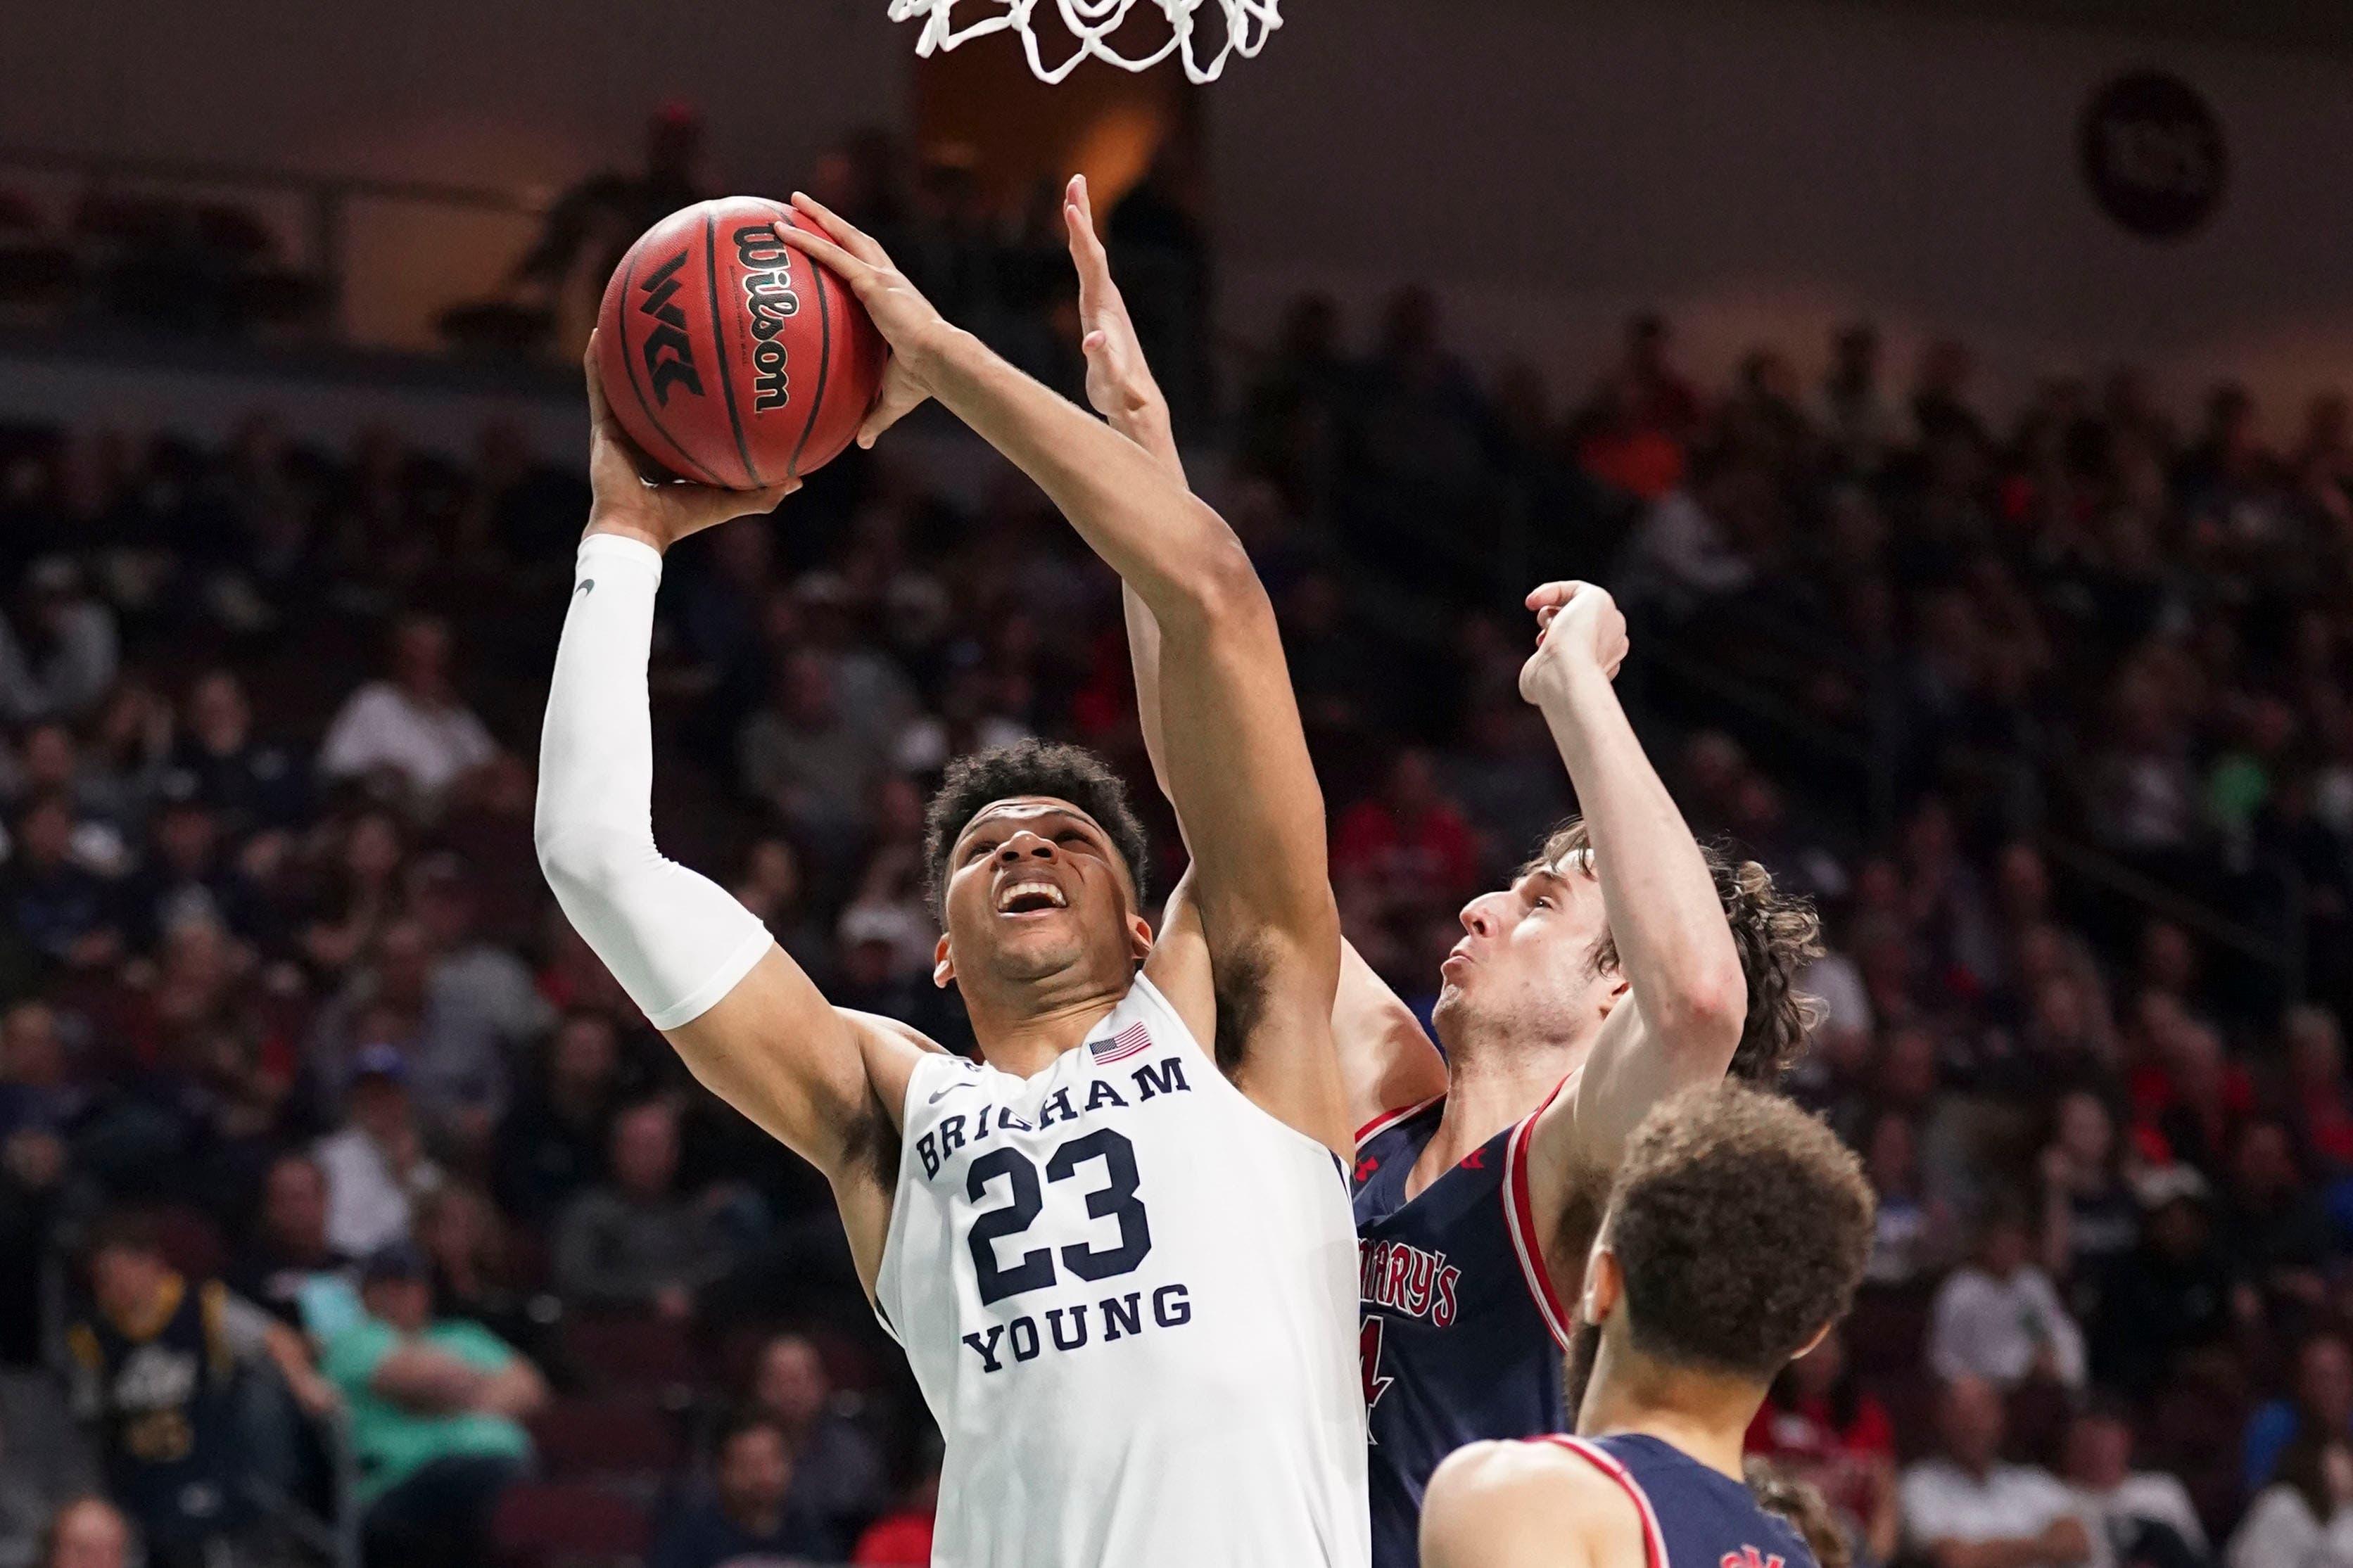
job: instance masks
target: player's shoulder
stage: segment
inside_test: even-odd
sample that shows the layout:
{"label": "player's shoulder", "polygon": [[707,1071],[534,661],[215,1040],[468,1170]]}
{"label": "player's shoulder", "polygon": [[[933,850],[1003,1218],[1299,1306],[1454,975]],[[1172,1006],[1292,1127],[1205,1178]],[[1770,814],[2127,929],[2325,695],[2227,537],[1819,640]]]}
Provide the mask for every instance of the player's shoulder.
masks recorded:
{"label": "player's shoulder", "polygon": [[[1457,1449],[1434,1472],[1426,1493],[1423,1518],[1424,1561],[1446,1564],[1474,1562],[1501,1563],[1640,1561],[1642,1524],[1631,1496],[1589,1459],[1566,1444],[1540,1439],[1530,1441],[1482,1441]],[[1638,1555],[1630,1559],[1620,1554],[1629,1543]]]}
{"label": "player's shoulder", "polygon": [[1476,1511],[1504,1508],[1517,1515],[1559,1521],[1591,1521],[1599,1513],[1621,1510],[1637,1529],[1641,1521],[1627,1491],[1592,1461],[1565,1444],[1538,1439],[1477,1442],[1457,1450],[1440,1466],[1430,1485],[1428,1497]]}

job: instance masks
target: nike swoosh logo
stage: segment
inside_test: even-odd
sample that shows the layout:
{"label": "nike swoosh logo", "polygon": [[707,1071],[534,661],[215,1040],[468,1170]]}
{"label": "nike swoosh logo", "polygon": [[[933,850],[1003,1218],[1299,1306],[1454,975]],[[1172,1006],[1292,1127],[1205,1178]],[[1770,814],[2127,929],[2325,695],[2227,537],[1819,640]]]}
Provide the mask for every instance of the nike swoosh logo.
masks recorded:
{"label": "nike swoosh logo", "polygon": [[576,595],[585,595],[592,593],[596,584],[595,579],[585,579],[575,591]]}
{"label": "nike swoosh logo", "polygon": [[926,1104],[936,1104],[947,1095],[961,1089],[972,1089],[977,1086],[969,1081],[962,1081],[951,1085],[944,1089],[931,1094]]}

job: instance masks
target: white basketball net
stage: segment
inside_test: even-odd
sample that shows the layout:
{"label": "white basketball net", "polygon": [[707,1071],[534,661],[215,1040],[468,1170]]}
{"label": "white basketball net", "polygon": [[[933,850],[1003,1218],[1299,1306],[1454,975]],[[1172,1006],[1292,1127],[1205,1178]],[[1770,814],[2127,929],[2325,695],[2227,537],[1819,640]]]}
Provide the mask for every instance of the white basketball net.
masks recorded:
{"label": "white basketball net", "polygon": [[[1189,79],[1197,84],[1216,80],[1231,54],[1253,58],[1281,23],[1279,0],[1148,0],[1166,15],[1173,32],[1166,43],[1145,58],[1121,55],[1108,43],[1141,0],[1053,0],[1063,24],[1079,43],[1071,57],[1050,67],[1043,60],[1032,16],[1040,0],[965,0],[967,12],[997,5],[1003,10],[958,26],[953,15],[959,0],[891,0],[889,15],[892,21],[920,20],[923,24],[916,52],[923,58],[985,35],[1013,29],[1021,36],[1032,69],[1044,82],[1060,83],[1086,58],[1094,58],[1135,72],[1146,69],[1179,53]],[[1210,3],[1219,6],[1226,17],[1226,36],[1213,56],[1202,60],[1195,42],[1195,14]]]}

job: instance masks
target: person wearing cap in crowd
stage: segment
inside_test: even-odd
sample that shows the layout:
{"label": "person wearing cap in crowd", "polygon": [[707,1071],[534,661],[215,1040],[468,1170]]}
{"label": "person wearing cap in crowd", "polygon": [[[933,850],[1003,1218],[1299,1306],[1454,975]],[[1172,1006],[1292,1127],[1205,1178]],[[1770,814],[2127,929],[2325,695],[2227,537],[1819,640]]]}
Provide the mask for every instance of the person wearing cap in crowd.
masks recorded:
{"label": "person wearing cap in crowd", "polygon": [[2180,1352],[2225,1342],[2237,1323],[2252,1321],[2261,1311],[2252,1290],[2243,1285],[2214,1234],[2211,1188],[2200,1172],[2186,1164],[2171,1164],[2143,1173],[2133,1184],[2144,1218],[2139,1245],[2113,1264],[2102,1290],[2093,1335],[2094,1382],[2138,1399],[2157,1392]]}
{"label": "person wearing cap in crowd", "polygon": [[364,1256],[409,1237],[414,1201],[440,1184],[443,1173],[426,1152],[406,1085],[407,1065],[399,1047],[380,1040],[362,1045],[351,1058],[352,1079],[345,1099],[346,1125],[316,1143],[311,1154],[326,1176],[328,1195],[327,1237],[332,1247],[348,1255]]}
{"label": "person wearing cap in crowd", "polygon": [[362,1268],[363,1319],[328,1342],[321,1366],[349,1404],[351,1442],[360,1471],[355,1489],[367,1568],[471,1568],[489,1560],[491,1523],[501,1496],[532,1462],[532,1443],[521,1422],[543,1406],[549,1394],[543,1378],[520,1353],[477,1323],[436,1318],[427,1261],[415,1247],[401,1241],[374,1251]]}
{"label": "person wearing cap in crowd", "polygon": [[304,1412],[321,1416],[337,1406],[336,1393],[310,1363],[309,1347],[290,1330],[215,1280],[189,1281],[167,1262],[153,1226],[134,1214],[104,1215],[85,1244],[92,1310],[66,1330],[75,1412],[99,1436],[111,1495],[137,1520],[156,1568],[206,1563],[255,1522],[257,1486],[269,1480],[261,1451],[284,1443],[259,1444],[250,1413],[263,1407],[237,1401],[237,1378],[248,1367],[272,1366]]}

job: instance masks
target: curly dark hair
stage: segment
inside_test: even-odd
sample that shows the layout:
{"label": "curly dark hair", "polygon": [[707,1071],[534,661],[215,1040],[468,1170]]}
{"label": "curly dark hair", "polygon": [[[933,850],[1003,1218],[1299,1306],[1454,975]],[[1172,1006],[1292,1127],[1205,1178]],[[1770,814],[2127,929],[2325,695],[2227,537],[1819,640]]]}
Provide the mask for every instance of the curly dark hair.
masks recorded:
{"label": "curly dark hair", "polygon": [[1785,1520],[1803,1539],[1814,1555],[1819,1568],[1850,1568],[1853,1551],[1837,1517],[1818,1487],[1775,1466],[1771,1461],[1751,1456],[1744,1463],[1745,1480],[1758,1507]]}
{"label": "curly dark hair", "polygon": [[932,910],[944,923],[950,857],[965,827],[987,806],[1002,800],[1036,796],[1062,800],[1082,810],[1104,829],[1125,865],[1140,904],[1147,893],[1149,844],[1147,837],[1130,803],[1125,784],[1099,754],[1074,745],[1028,739],[1002,747],[957,758],[950,763],[926,813],[925,854]]}
{"label": "curly dark hair", "polygon": [[1662,1362],[1766,1381],[1848,1309],[1873,1245],[1875,1202],[1859,1162],[1825,1124],[1775,1093],[1729,1081],[1684,1090],[1654,1107],[1633,1136],[1617,1179],[1604,1234],[1623,1275],[1632,1346]]}
{"label": "curly dark hair", "polygon": [[[1796,988],[1796,977],[1804,966],[1823,954],[1820,920],[1810,900],[1781,891],[1763,864],[1737,858],[1721,844],[1704,843],[1699,847],[1711,872],[1737,949],[1746,985],[1746,1006],[1742,1035],[1728,1071],[1736,1079],[1767,1084],[1777,1082],[1803,1052],[1810,1031],[1819,1022],[1820,1004]],[[1557,868],[1590,856],[1590,835],[1583,819],[1572,818],[1552,833],[1531,867]],[[1620,961],[1614,938],[1606,931],[1590,958],[1597,971],[1615,968]]]}

